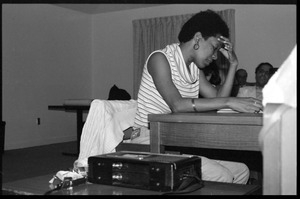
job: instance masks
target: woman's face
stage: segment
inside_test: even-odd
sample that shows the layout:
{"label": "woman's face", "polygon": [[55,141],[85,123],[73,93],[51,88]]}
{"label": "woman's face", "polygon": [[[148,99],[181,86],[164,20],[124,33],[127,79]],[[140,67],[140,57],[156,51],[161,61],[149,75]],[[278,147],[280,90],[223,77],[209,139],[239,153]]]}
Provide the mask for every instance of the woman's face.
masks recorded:
{"label": "woman's face", "polygon": [[217,54],[221,47],[222,43],[219,41],[218,41],[217,37],[210,37],[206,40],[203,38],[202,37],[199,41],[199,48],[195,53],[195,57],[194,61],[196,65],[200,68],[204,68],[210,64],[211,64],[211,62],[217,59]]}

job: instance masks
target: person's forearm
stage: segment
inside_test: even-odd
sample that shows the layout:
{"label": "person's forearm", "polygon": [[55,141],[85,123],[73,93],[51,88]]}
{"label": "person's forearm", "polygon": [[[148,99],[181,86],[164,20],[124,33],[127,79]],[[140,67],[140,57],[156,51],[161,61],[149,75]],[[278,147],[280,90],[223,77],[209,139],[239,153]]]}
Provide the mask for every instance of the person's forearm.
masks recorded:
{"label": "person's forearm", "polygon": [[219,97],[215,97],[217,98],[207,98],[195,99],[194,102],[196,110],[194,109],[195,112],[200,112],[216,110],[224,108],[228,108],[228,102],[229,98]]}
{"label": "person's forearm", "polygon": [[230,98],[226,98],[218,97],[216,98],[193,98],[195,99],[187,98],[183,98],[172,108],[172,112],[200,112],[211,111],[220,109],[225,108],[229,108],[229,102]]}
{"label": "person's forearm", "polygon": [[237,65],[231,65],[229,68],[229,70],[224,83],[219,89],[217,93],[217,97],[229,97],[231,93],[232,88],[234,80],[235,73],[237,68]]}

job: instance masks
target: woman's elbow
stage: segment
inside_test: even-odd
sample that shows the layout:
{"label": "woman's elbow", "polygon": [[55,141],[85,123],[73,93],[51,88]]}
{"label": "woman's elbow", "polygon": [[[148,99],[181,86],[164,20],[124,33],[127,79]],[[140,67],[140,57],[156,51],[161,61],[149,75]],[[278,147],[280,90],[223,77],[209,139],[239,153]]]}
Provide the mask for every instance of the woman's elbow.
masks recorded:
{"label": "woman's elbow", "polygon": [[181,110],[175,107],[171,107],[173,108],[170,108],[172,113],[176,113],[181,112],[183,111],[179,111]]}
{"label": "woman's elbow", "polygon": [[172,113],[185,112],[185,111],[181,103],[179,102],[175,102],[173,103],[169,106],[171,110]]}

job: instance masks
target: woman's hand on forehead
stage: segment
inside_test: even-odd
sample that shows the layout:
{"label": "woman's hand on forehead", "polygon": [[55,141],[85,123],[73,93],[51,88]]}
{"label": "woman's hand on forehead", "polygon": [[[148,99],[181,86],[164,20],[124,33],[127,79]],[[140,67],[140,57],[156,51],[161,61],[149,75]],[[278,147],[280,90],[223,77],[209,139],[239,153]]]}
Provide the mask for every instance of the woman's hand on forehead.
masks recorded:
{"label": "woman's hand on forehead", "polygon": [[220,43],[221,41],[221,48],[226,49],[224,50],[229,50],[230,47],[231,49],[231,44],[228,38],[221,36],[220,35],[217,39]]}

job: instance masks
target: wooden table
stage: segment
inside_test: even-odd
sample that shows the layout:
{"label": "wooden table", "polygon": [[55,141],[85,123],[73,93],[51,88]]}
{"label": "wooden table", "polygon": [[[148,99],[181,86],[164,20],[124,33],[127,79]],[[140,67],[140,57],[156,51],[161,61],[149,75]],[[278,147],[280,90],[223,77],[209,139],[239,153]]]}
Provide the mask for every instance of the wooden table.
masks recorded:
{"label": "wooden table", "polygon": [[150,151],[154,153],[161,153],[165,146],[197,147],[217,149],[243,150],[254,151],[260,151],[258,140],[258,136],[262,126],[262,113],[255,114],[249,113],[224,113],[209,112],[205,113],[184,113],[162,114],[152,114],[147,117],[150,123]]}
{"label": "wooden table", "polygon": [[[85,184],[79,185],[70,189],[65,189],[52,193],[52,195],[161,195],[162,192],[148,190],[136,189],[123,187],[104,185],[87,183]],[[34,195],[42,195],[50,189],[48,181],[52,178],[51,174],[47,175],[31,178],[25,179],[12,182],[4,183],[2,187],[3,194]],[[191,195],[238,195],[257,194],[261,194],[261,186],[255,185],[246,185],[227,183],[204,181],[204,187],[196,191],[188,194]]]}
{"label": "wooden table", "polygon": [[78,155],[80,151],[80,141],[82,130],[84,124],[83,117],[83,112],[87,112],[91,106],[87,105],[50,105],[48,107],[49,110],[57,110],[69,112],[76,112],[77,130],[77,154],[63,153],[63,154],[67,155],[78,156]]}

